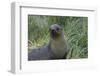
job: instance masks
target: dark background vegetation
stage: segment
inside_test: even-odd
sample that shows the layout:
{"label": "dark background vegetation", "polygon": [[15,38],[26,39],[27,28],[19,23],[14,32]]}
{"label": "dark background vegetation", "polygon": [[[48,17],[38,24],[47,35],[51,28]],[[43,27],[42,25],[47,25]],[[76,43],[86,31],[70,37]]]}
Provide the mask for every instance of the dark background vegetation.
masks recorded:
{"label": "dark background vegetation", "polygon": [[68,48],[69,52],[70,51],[67,57],[68,58],[74,59],[75,57],[75,59],[78,58],[87,58],[88,56],[88,18],[86,17],[81,17],[65,16],[44,16],[40,15],[42,16],[38,15],[28,15],[28,48],[38,48],[43,46],[49,43],[49,37],[50,39],[49,32],[49,26],[53,24],[57,24],[61,25],[61,26],[63,29],[65,38]]}

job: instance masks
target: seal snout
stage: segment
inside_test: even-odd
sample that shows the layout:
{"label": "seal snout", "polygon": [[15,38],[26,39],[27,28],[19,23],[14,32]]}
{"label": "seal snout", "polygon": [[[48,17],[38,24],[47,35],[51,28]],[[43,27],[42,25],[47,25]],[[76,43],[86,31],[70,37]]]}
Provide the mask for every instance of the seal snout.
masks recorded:
{"label": "seal snout", "polygon": [[57,34],[57,32],[54,28],[53,30],[52,28],[51,33],[53,36]]}

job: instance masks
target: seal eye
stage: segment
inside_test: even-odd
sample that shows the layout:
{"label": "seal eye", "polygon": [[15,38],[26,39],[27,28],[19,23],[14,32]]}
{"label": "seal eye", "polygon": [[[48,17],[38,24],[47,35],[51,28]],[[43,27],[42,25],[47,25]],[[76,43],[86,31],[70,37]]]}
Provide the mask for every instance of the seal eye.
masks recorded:
{"label": "seal eye", "polygon": [[59,31],[59,28],[56,28],[57,31]]}

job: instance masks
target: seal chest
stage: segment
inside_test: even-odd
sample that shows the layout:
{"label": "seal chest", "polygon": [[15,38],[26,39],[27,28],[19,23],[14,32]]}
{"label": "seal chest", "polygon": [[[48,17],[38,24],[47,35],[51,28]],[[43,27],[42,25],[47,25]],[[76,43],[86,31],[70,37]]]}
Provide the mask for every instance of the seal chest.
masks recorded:
{"label": "seal chest", "polygon": [[65,40],[59,40],[57,41],[52,41],[51,46],[51,50],[55,56],[55,58],[63,58],[67,51],[67,46],[65,42]]}
{"label": "seal chest", "polygon": [[51,39],[50,40],[51,50],[53,54],[54,58],[63,58],[67,52],[67,47],[66,42],[64,38],[64,35],[62,29],[59,25],[55,24],[53,25],[51,25],[50,29]]}

